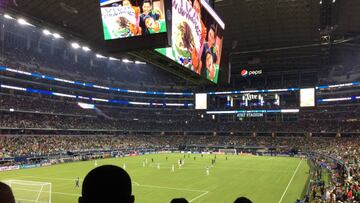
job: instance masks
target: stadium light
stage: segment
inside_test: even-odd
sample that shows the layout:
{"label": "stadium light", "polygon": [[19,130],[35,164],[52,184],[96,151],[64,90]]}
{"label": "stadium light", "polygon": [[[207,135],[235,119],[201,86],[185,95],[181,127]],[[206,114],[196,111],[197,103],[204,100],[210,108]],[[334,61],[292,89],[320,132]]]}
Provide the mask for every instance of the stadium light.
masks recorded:
{"label": "stadium light", "polygon": [[127,63],[133,63],[133,61],[127,59],[123,59],[122,62]]}
{"label": "stadium light", "polygon": [[79,102],[77,103],[78,105],[79,106],[83,109],[95,109],[95,105],[94,104],[90,104]]}
{"label": "stadium light", "polygon": [[43,31],[44,36],[45,35],[51,35],[51,32],[49,30],[45,29]]}
{"label": "stadium light", "polygon": [[86,52],[91,51],[91,49],[89,47],[85,46],[84,47],[83,45],[82,50]]}
{"label": "stadium light", "polygon": [[31,24],[24,19],[23,18],[19,18],[17,21],[20,25],[24,25],[33,26],[33,27],[35,26]]}
{"label": "stadium light", "polygon": [[106,58],[106,57],[100,54],[96,54],[96,57],[99,58]]}
{"label": "stadium light", "polygon": [[135,61],[135,64],[140,64],[145,65],[147,63],[139,61]]}
{"label": "stadium light", "polygon": [[13,17],[7,14],[4,14],[4,17],[7,19],[15,19]]}
{"label": "stadium light", "polygon": [[79,49],[80,47],[81,46],[77,43],[73,42],[72,44],[71,42],[71,46],[75,49]]}
{"label": "stadium light", "polygon": [[56,33],[53,33],[53,37],[56,39],[63,38],[60,34]]}
{"label": "stadium light", "polygon": [[109,60],[117,61],[121,61],[119,59],[111,57],[109,57]]}

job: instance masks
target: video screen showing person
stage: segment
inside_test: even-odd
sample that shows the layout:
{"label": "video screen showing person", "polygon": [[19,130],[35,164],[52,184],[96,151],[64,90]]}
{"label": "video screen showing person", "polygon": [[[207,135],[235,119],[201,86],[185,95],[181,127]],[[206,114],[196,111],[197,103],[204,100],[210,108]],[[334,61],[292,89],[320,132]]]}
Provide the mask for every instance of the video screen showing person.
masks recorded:
{"label": "video screen showing person", "polygon": [[110,40],[130,37],[139,36],[145,36],[153,34],[162,33],[167,32],[166,25],[166,21],[164,15],[164,0],[100,0],[100,4],[104,37],[105,40]]}
{"label": "video screen showing person", "polygon": [[172,48],[157,49],[158,52],[168,57],[182,65],[190,69],[196,73],[205,77],[214,83],[218,83],[219,70],[223,40],[223,34],[225,26],[221,20],[208,4],[203,0],[173,0],[172,9]]}

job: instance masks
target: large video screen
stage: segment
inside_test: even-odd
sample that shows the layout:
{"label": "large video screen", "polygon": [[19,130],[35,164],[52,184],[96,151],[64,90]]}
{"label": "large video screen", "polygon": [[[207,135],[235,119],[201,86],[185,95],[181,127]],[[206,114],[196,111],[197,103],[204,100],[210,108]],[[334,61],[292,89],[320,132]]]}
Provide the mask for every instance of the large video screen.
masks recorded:
{"label": "large video screen", "polygon": [[207,108],[207,94],[205,93],[197,93],[199,94],[195,94],[195,109],[198,110],[206,110]]}
{"label": "large video screen", "polygon": [[300,106],[303,107],[314,107],[315,105],[315,89],[313,88],[307,88],[305,89],[301,89],[300,92]]}
{"label": "large video screen", "polygon": [[161,33],[166,33],[167,29],[166,28],[165,9],[164,0],[100,0],[101,15],[103,31],[105,40],[111,40],[131,37],[138,36],[146,36]]}
{"label": "large video screen", "polygon": [[222,47],[223,43],[223,36],[225,25],[220,18],[205,0],[172,0],[172,37],[171,41],[172,45],[170,48],[155,49],[160,53],[198,74],[205,77],[214,83],[218,83]]}

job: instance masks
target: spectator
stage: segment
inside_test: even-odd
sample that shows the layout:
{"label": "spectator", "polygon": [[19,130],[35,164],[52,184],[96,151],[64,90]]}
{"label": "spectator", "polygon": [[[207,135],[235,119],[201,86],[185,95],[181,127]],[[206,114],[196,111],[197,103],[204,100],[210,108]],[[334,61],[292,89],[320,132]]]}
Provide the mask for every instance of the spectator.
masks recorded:
{"label": "spectator", "polygon": [[15,199],[11,189],[9,186],[1,182],[0,183],[0,202],[3,203],[15,203]]}
{"label": "spectator", "polygon": [[236,199],[234,203],[252,203],[252,201],[245,197],[240,197]]}
{"label": "spectator", "polygon": [[135,199],[132,193],[132,185],[130,176],[128,175],[126,171],[119,167],[111,165],[105,165],[96,168],[89,172],[85,178],[83,183],[82,190],[82,197],[79,198],[79,203],[89,203],[110,202],[129,203],[133,203]]}

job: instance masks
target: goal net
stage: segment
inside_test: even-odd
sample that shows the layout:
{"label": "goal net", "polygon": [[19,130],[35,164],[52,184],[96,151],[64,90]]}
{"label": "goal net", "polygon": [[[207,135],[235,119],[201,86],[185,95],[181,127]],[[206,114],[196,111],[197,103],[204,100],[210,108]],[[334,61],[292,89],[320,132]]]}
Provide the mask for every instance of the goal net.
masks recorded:
{"label": "goal net", "polygon": [[237,150],[235,149],[219,149],[219,153],[222,154],[236,154],[237,152]]}
{"label": "goal net", "polygon": [[51,203],[51,190],[52,186],[51,183],[45,182],[28,181],[22,180],[6,180],[8,181],[3,181],[10,186],[13,192],[16,202],[27,203]]}

